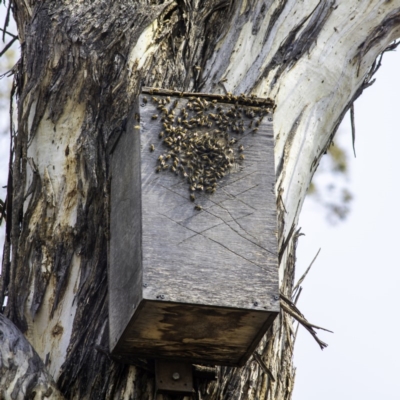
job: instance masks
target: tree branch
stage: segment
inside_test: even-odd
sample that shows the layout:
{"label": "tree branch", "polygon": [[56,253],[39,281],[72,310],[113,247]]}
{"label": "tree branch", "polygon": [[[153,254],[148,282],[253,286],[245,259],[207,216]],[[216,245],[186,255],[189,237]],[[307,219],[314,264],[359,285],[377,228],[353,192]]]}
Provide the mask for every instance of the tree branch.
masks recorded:
{"label": "tree branch", "polygon": [[351,128],[352,130],[352,143],[354,155],[356,158],[355,143],[356,134],[355,125],[355,117],[354,106],[354,102],[353,102],[350,107]]}
{"label": "tree branch", "polygon": [[[309,266],[305,272],[298,281],[292,290],[292,297],[294,297],[295,293],[298,289],[306,277],[312,266],[319,254],[321,250],[321,248],[320,248],[315,256]],[[294,304],[296,304],[296,301],[294,301]]]}
{"label": "tree branch", "polygon": [[6,30],[7,29],[0,28],[0,32],[1,31],[5,34],[7,34],[13,38],[16,39],[18,39],[18,36],[15,35]]}
{"label": "tree branch", "polygon": [[18,38],[13,38],[3,49],[0,53],[0,58],[3,54],[7,53],[6,52]]}

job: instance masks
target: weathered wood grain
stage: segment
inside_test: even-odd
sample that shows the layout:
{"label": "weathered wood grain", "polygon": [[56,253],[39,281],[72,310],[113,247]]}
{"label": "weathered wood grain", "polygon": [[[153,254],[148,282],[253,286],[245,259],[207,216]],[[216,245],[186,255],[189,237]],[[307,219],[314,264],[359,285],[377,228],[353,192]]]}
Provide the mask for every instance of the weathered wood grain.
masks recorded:
{"label": "weathered wood grain", "polygon": [[[239,365],[255,344],[255,339],[264,333],[271,321],[270,317],[279,311],[276,223],[274,184],[272,114],[264,117],[256,131],[251,117],[243,117],[245,129],[242,133],[229,132],[230,137],[237,140],[236,146],[243,145],[245,160],[234,162],[234,168],[219,181],[216,193],[210,194],[198,190],[190,192],[188,181],[180,175],[167,170],[156,173],[159,157],[168,150],[158,134],[164,129],[160,111],[148,95],[139,98],[139,107],[133,111],[127,131],[116,146],[113,158],[111,213],[110,302],[110,348],[120,356],[135,354],[150,357],[167,357],[229,365]],[[188,103],[189,99],[177,97],[176,113]],[[231,104],[218,103],[214,106],[226,111],[232,108]],[[198,134],[211,127],[195,127]],[[190,201],[189,193],[195,193],[196,203]],[[195,204],[203,208],[196,211]]]}
{"label": "weathered wood grain", "polygon": [[257,342],[255,340],[259,333],[263,334],[274,318],[274,313],[269,313],[249,310],[163,302],[143,301],[139,309],[129,324],[123,336],[116,347],[115,353],[127,361],[135,357],[158,358],[167,358],[185,361],[237,366],[244,364]]}
{"label": "weathered wood grain", "polygon": [[[141,285],[142,279],[142,248],[141,241],[142,229],[141,204],[140,147],[140,140],[139,133],[134,127],[134,118],[130,118],[126,133],[119,138],[118,151],[112,160],[113,177],[111,183],[111,191],[112,195],[111,210],[112,227],[109,266],[109,300],[113,310],[109,316],[110,338],[110,348],[114,347],[133,314],[142,297]],[[138,112],[135,106],[132,111],[133,116]]]}

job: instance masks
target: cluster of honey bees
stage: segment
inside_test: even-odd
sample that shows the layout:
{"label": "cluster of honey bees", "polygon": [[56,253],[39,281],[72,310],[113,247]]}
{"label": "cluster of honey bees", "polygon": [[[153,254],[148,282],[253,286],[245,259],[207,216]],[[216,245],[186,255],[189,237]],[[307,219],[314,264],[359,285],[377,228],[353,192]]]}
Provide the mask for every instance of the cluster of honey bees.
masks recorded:
{"label": "cluster of honey bees", "polygon": [[[242,104],[238,101],[232,104],[225,104],[221,106],[216,99],[212,100],[193,96],[180,100],[176,99],[172,100],[169,96],[150,97],[156,107],[157,113],[152,115],[152,120],[161,120],[162,130],[158,133],[167,150],[157,158],[156,172],[169,171],[181,176],[188,182],[191,202],[196,200],[196,193],[201,192],[212,194],[217,190],[219,180],[232,170],[240,170],[245,159],[245,148],[240,142],[244,134],[256,134],[263,118],[269,110],[259,107],[250,107]],[[155,145],[151,144],[149,149],[152,153],[155,149]],[[201,205],[195,205],[196,210],[202,210]],[[143,98],[143,102],[147,103],[147,98]]]}

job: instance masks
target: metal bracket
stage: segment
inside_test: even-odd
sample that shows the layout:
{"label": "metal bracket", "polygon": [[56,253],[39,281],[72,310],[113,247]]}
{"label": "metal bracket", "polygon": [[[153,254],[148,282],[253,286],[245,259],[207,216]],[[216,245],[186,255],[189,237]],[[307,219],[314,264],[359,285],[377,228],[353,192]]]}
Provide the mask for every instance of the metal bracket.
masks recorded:
{"label": "metal bracket", "polygon": [[191,395],[194,393],[193,386],[193,369],[192,364],[178,361],[156,360],[155,363],[156,393],[157,394],[170,394]]}

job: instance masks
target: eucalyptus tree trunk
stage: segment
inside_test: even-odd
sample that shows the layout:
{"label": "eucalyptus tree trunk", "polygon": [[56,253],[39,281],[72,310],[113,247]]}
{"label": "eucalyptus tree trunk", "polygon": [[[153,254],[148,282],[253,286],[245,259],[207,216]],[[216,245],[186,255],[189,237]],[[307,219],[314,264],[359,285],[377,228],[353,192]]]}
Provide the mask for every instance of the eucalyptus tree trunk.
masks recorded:
{"label": "eucalyptus tree trunk", "polygon": [[[288,298],[292,296],[298,217],[308,186],[321,157],[327,149],[345,113],[369,83],[377,65],[376,58],[400,33],[400,2],[379,0],[263,0],[175,0],[57,1],[11,0],[21,46],[21,59],[15,67],[15,94],[18,106],[18,123],[13,132],[11,175],[8,184],[8,209],[2,274],[0,284],[0,301],[9,298],[1,320],[0,385],[4,398],[31,398],[33,392],[44,397],[76,399],[152,399],[154,394],[154,375],[145,368],[121,364],[108,354],[107,266],[109,227],[109,198],[110,150],[116,137],[125,129],[128,111],[143,85],[192,92],[250,94],[274,99],[277,105],[274,117],[277,208],[281,293]],[[260,356],[252,357],[243,368],[219,367],[217,381],[199,381],[197,396],[202,399],[291,399],[294,381],[292,317],[282,311],[256,350]],[[20,338],[23,333],[32,347]]]}

